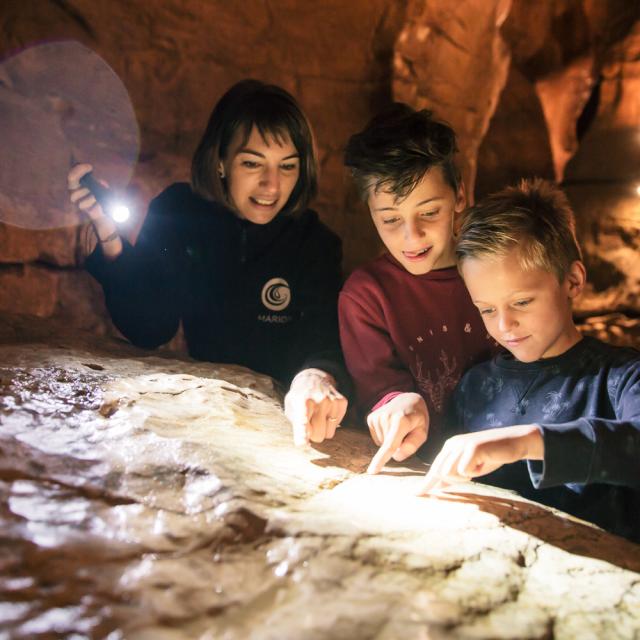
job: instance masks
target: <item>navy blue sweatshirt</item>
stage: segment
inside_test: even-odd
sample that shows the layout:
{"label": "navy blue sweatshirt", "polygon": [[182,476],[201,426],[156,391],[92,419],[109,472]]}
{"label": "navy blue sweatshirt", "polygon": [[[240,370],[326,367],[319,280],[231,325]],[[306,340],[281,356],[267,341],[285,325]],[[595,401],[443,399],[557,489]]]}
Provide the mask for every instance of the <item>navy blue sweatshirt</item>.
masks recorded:
{"label": "navy blue sweatshirt", "polygon": [[340,355],[337,322],[337,296],[341,283],[341,244],[339,238],[321,222],[314,211],[293,215],[281,212],[268,224],[260,225],[241,219],[225,206],[202,199],[185,183],[177,183],[169,187],[152,202],[135,247],[124,241],[123,253],[114,261],[106,261],[99,246],[87,259],[86,268],[102,284],[108,309],[115,325],[132,343],[145,348],[154,348],[171,340],[182,322],[189,353],[196,359],[243,365],[287,383],[300,369],[315,366],[333,374],[342,386],[346,384]]}
{"label": "navy blue sweatshirt", "polygon": [[504,466],[493,473],[478,479],[482,482],[516,490],[527,498],[555,507],[594,523],[613,532],[640,542],[640,353],[634,349],[615,347],[589,337],[585,337],[562,355],[529,363],[518,362],[510,353],[502,353],[490,361],[475,366],[465,374],[454,395],[452,404],[453,430],[466,432],[519,424],[537,424],[544,438],[544,461],[526,461]]}

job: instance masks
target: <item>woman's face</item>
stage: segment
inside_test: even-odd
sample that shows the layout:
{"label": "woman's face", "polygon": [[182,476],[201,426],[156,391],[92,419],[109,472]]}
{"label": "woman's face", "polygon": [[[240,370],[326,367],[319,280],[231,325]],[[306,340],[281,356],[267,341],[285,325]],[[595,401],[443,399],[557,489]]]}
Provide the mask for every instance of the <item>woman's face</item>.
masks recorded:
{"label": "woman's face", "polygon": [[270,134],[263,138],[258,129],[254,126],[246,143],[243,146],[243,132],[238,129],[231,141],[226,158],[222,161],[220,167],[226,180],[228,197],[240,216],[256,224],[265,224],[270,222],[286,204],[296,184],[300,174],[300,157],[288,134],[279,141]]}

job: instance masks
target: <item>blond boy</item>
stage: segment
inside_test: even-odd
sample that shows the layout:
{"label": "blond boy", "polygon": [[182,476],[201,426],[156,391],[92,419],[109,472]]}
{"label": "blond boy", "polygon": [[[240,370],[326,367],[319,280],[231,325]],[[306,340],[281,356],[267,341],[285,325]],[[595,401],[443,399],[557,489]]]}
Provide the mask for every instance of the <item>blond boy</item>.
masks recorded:
{"label": "blond boy", "polygon": [[451,437],[436,457],[420,491],[426,493],[483,475],[483,482],[518,490],[528,498],[559,508],[640,542],[640,353],[633,349],[615,347],[579,333],[572,318],[572,302],[585,286],[585,271],[574,231],[573,214],[562,192],[544,181],[523,181],[519,187],[507,188],[466,212],[456,246],[456,258],[463,278],[491,336],[507,350],[490,361],[473,367],[465,374],[453,398],[456,429],[464,433]]}

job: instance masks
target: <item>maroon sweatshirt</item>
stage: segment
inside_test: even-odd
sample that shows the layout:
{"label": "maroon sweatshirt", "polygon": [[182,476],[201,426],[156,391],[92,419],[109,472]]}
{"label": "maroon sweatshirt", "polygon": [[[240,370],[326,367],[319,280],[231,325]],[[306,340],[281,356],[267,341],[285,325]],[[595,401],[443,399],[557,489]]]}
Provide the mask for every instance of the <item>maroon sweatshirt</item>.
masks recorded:
{"label": "maroon sweatshirt", "polygon": [[402,392],[418,392],[424,397],[429,410],[432,424],[438,424],[447,400],[464,372],[474,364],[491,357],[495,351],[495,343],[487,333],[479,313],[472,303],[466,288],[455,267],[436,270],[423,275],[411,275],[389,254],[385,254],[370,263],[355,270],[346,282],[339,296],[340,337],[346,365],[354,381],[358,407],[366,413],[378,408]]}

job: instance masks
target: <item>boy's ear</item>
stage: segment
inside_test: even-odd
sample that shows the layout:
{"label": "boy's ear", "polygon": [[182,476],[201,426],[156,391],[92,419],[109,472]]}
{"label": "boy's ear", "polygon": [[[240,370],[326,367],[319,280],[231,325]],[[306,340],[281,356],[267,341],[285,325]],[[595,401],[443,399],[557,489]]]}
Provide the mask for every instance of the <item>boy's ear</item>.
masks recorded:
{"label": "boy's ear", "polygon": [[456,195],[455,207],[454,208],[455,212],[459,214],[466,208],[467,204],[466,189],[463,181],[461,181],[458,188]]}
{"label": "boy's ear", "polygon": [[586,270],[584,264],[580,261],[574,261],[571,265],[565,277],[565,283],[567,294],[570,299],[574,299],[582,293],[586,283]]}

